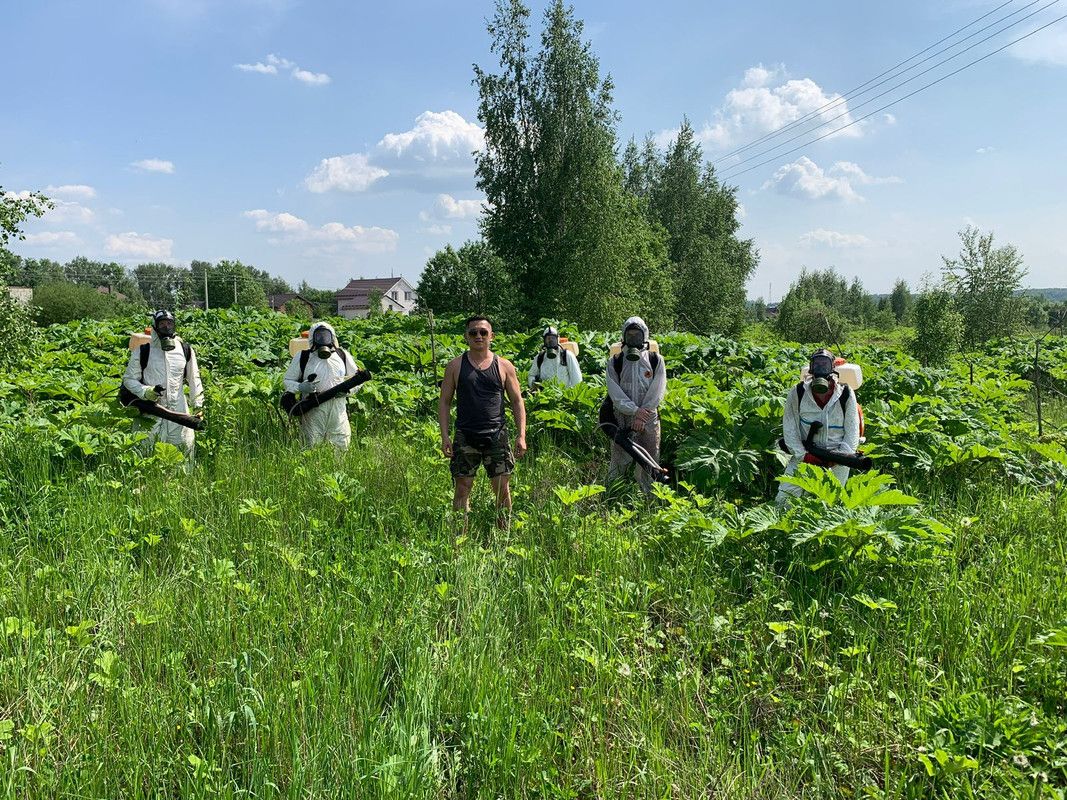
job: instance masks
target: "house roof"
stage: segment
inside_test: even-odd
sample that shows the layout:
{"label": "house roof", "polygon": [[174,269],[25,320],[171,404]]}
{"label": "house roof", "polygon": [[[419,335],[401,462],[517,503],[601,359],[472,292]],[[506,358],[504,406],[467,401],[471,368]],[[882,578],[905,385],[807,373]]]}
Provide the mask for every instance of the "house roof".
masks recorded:
{"label": "house roof", "polygon": [[372,291],[378,290],[384,293],[393,288],[402,278],[389,277],[387,278],[351,279],[345,287],[338,292],[338,296],[354,294],[368,294]]}
{"label": "house roof", "polygon": [[271,308],[277,308],[285,304],[294,299],[298,299],[308,305],[314,305],[309,300],[298,293],[289,292],[271,295],[268,298],[268,303]]}

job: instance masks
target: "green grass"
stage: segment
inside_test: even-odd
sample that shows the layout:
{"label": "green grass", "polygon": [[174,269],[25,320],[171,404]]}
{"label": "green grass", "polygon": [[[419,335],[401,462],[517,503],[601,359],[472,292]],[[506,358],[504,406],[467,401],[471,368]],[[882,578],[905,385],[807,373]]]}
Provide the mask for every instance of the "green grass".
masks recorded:
{"label": "green grass", "polygon": [[[193,475],[151,461],[135,476],[107,466],[90,474],[24,449],[3,462],[20,477],[17,500],[0,516],[0,789],[6,797],[548,797],[553,798],[1061,797],[1067,774],[1064,650],[1033,641],[1067,622],[1066,504],[1058,494],[998,485],[903,487],[928,499],[926,510],[953,527],[949,557],[919,565],[815,573],[798,565],[786,544],[753,537],[713,547],[698,535],[673,529],[659,512],[634,498],[585,500],[565,508],[551,490],[595,478],[542,443],[516,473],[516,520],[510,532],[495,532],[487,483],[479,479],[469,537],[455,535],[447,467],[435,454],[433,431],[423,426],[402,437],[383,427],[358,434],[349,453],[303,452],[273,425],[244,425],[252,439],[203,454]],[[873,609],[854,598],[862,594],[885,602]]]}

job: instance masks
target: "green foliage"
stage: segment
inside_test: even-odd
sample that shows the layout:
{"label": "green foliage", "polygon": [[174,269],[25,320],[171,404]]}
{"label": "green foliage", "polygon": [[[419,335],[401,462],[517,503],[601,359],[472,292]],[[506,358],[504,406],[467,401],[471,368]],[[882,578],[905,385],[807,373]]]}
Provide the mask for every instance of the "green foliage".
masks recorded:
{"label": "green foliage", "polygon": [[945,366],[958,351],[963,331],[963,319],[956,309],[954,296],[943,288],[928,287],[914,301],[912,311],[912,319],[915,331],[908,345],[908,351],[925,366]]}
{"label": "green foliage", "polygon": [[0,349],[0,371],[10,370],[26,362],[38,345],[38,332],[33,323],[31,309],[10,297],[4,286],[0,283],[0,341],[3,345]]}
{"label": "green foliage", "polygon": [[1026,272],[1022,257],[1012,244],[994,248],[992,232],[984,235],[975,227],[969,226],[960,232],[961,250],[956,259],[943,258],[943,272],[946,288],[955,293],[956,307],[963,320],[963,343],[972,348],[993,338],[1013,335],[1023,322],[1023,302],[1016,292],[1021,288]]}
{"label": "green foliage", "polygon": [[37,324],[41,326],[70,322],[83,319],[92,320],[101,320],[124,313],[121,305],[112,297],[89,287],[67,282],[42,284],[33,291],[34,318]]}
{"label": "green foliage", "polygon": [[583,25],[560,0],[546,8],[539,50],[534,54],[529,48],[529,9],[518,0],[500,1],[488,26],[492,51],[500,61],[498,74],[475,66],[475,81],[479,91],[479,118],[485,129],[486,147],[476,155],[478,184],[488,200],[482,227],[487,240],[512,273],[527,324],[545,315],[560,315],[587,328],[613,326],[631,313],[639,313],[654,326],[670,326],[673,321],[671,281],[661,234],[647,222],[635,198],[624,190],[616,161],[612,82],[600,79],[598,61],[582,37]]}
{"label": "green foliage", "polygon": [[460,315],[481,314],[488,316],[498,328],[511,327],[517,317],[519,304],[511,274],[503,260],[494,253],[490,245],[480,241],[468,241],[456,251],[449,244],[430,258],[423,271],[416,289],[420,309],[433,311],[437,314],[455,314]]}
{"label": "green foliage", "polygon": [[[679,478],[650,499],[609,499],[601,486],[607,442],[594,428],[607,344],[619,334],[559,326],[581,344],[585,384],[548,387],[528,398],[530,452],[518,465],[512,528],[497,534],[487,481],[476,482],[469,536],[455,536],[449,471],[436,451],[436,386],[425,318],[334,319],[342,342],[376,377],[351,398],[354,443],[347,453],[305,449],[275,410],[289,342],[301,322],[266,310],[179,311],[178,331],[198,348],[208,394],[208,428],[197,436],[197,467],[186,475],[177,449],[160,444],[148,452],[114,399],[130,330],[143,326],[143,314],[44,329],[32,363],[0,374],[0,697],[0,736],[6,793],[16,797],[206,795],[297,796],[702,797],[713,774],[737,796],[1048,798],[1067,781],[1063,696],[1067,696],[1067,564],[1062,546],[1067,450],[1059,433],[1039,441],[1023,407],[1033,348],[1003,340],[974,355],[975,377],[959,360],[933,370],[892,349],[856,343],[849,355],[864,368],[869,450],[880,470],[840,486],[825,472],[806,468],[795,477],[811,493],[783,510],[770,503],[780,466],[774,453],[782,399],[808,356],[801,347],[681,333],[657,335],[671,380],[663,408],[664,457]],[[496,349],[524,368],[538,343],[540,323],[527,330],[499,330]],[[1050,335],[1039,360],[1051,380],[1067,380],[1067,339]],[[438,359],[462,352],[462,319],[438,317]]]}
{"label": "green foliage", "polygon": [[644,199],[648,216],[666,231],[678,328],[701,333],[737,334],[743,324],[745,300],[745,284],[755,268],[758,257],[753,241],[736,237],[740,227],[736,189],[721,185],[710,165],[705,169],[702,151],[689,120],[684,120],[677,136],[661,156],[650,141],[639,157],[632,141],[623,158],[624,183],[632,193]]}
{"label": "green foliage", "polygon": [[836,343],[843,343],[847,338],[851,322],[861,323],[874,312],[874,304],[856,279],[850,287],[844,278],[832,269],[808,271],[805,267],[780,303],[775,326],[783,339],[806,343],[821,343],[832,347]]}
{"label": "green foliage", "polygon": [[903,279],[899,279],[895,283],[892,291],[888,299],[888,303],[894,317],[898,323],[902,323],[907,319],[912,307],[914,299],[910,290],[907,284]]}
{"label": "green foliage", "polygon": [[205,298],[205,274],[207,298],[210,308],[258,307],[264,309],[267,305],[267,293],[279,293],[291,291],[287,283],[279,279],[271,278],[267,273],[238,261],[223,260],[215,264],[194,259],[190,264],[190,287],[197,300],[203,302]]}
{"label": "green foliage", "polygon": [[46,196],[38,192],[19,193],[7,192],[0,184],[0,250],[5,250],[10,240],[24,238],[20,227],[28,217],[41,217],[55,206]]}

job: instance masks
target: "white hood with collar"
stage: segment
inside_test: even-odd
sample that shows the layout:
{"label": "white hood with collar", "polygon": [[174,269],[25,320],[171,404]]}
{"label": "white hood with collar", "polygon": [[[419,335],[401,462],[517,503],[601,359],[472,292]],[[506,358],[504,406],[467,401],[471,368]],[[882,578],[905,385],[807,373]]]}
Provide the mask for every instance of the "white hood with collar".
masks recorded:
{"label": "white hood with collar", "polygon": [[[626,360],[624,344],[620,374],[616,373],[612,357],[608,358],[606,366],[607,385],[616,413],[625,416],[634,416],[640,408],[650,409],[655,417],[659,405],[662,401],[666,390],[666,373],[663,357],[658,355],[656,369],[653,368],[648,347],[642,351],[637,361]],[[640,316],[629,317],[622,327],[622,340],[625,341],[625,331],[635,325],[643,331],[646,343],[649,339],[649,328]]]}

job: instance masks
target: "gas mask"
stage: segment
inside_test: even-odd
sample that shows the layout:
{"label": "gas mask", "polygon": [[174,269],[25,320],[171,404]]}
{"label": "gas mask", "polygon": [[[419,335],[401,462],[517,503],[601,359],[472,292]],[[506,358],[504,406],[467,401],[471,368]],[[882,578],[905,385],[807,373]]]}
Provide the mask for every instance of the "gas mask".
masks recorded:
{"label": "gas mask", "polygon": [[627,360],[632,361],[638,361],[642,352],[646,346],[645,335],[642,329],[636,326],[632,326],[624,332],[623,343],[623,351]]}
{"label": "gas mask", "polygon": [[160,345],[164,351],[172,351],[175,347],[175,321],[173,316],[170,312],[164,311],[157,311],[153,320],[153,327],[160,341]]}
{"label": "gas mask", "polygon": [[555,359],[559,357],[559,335],[555,328],[551,327],[546,329],[543,339],[546,358]]}
{"label": "gas mask", "polygon": [[809,373],[811,377],[811,390],[817,394],[824,394],[830,390],[830,381],[834,371],[834,357],[828,350],[820,349],[813,354],[809,363]]}
{"label": "gas mask", "polygon": [[313,335],[311,345],[320,359],[328,359],[332,353],[334,348],[334,337],[329,329],[319,326],[315,331]]}

